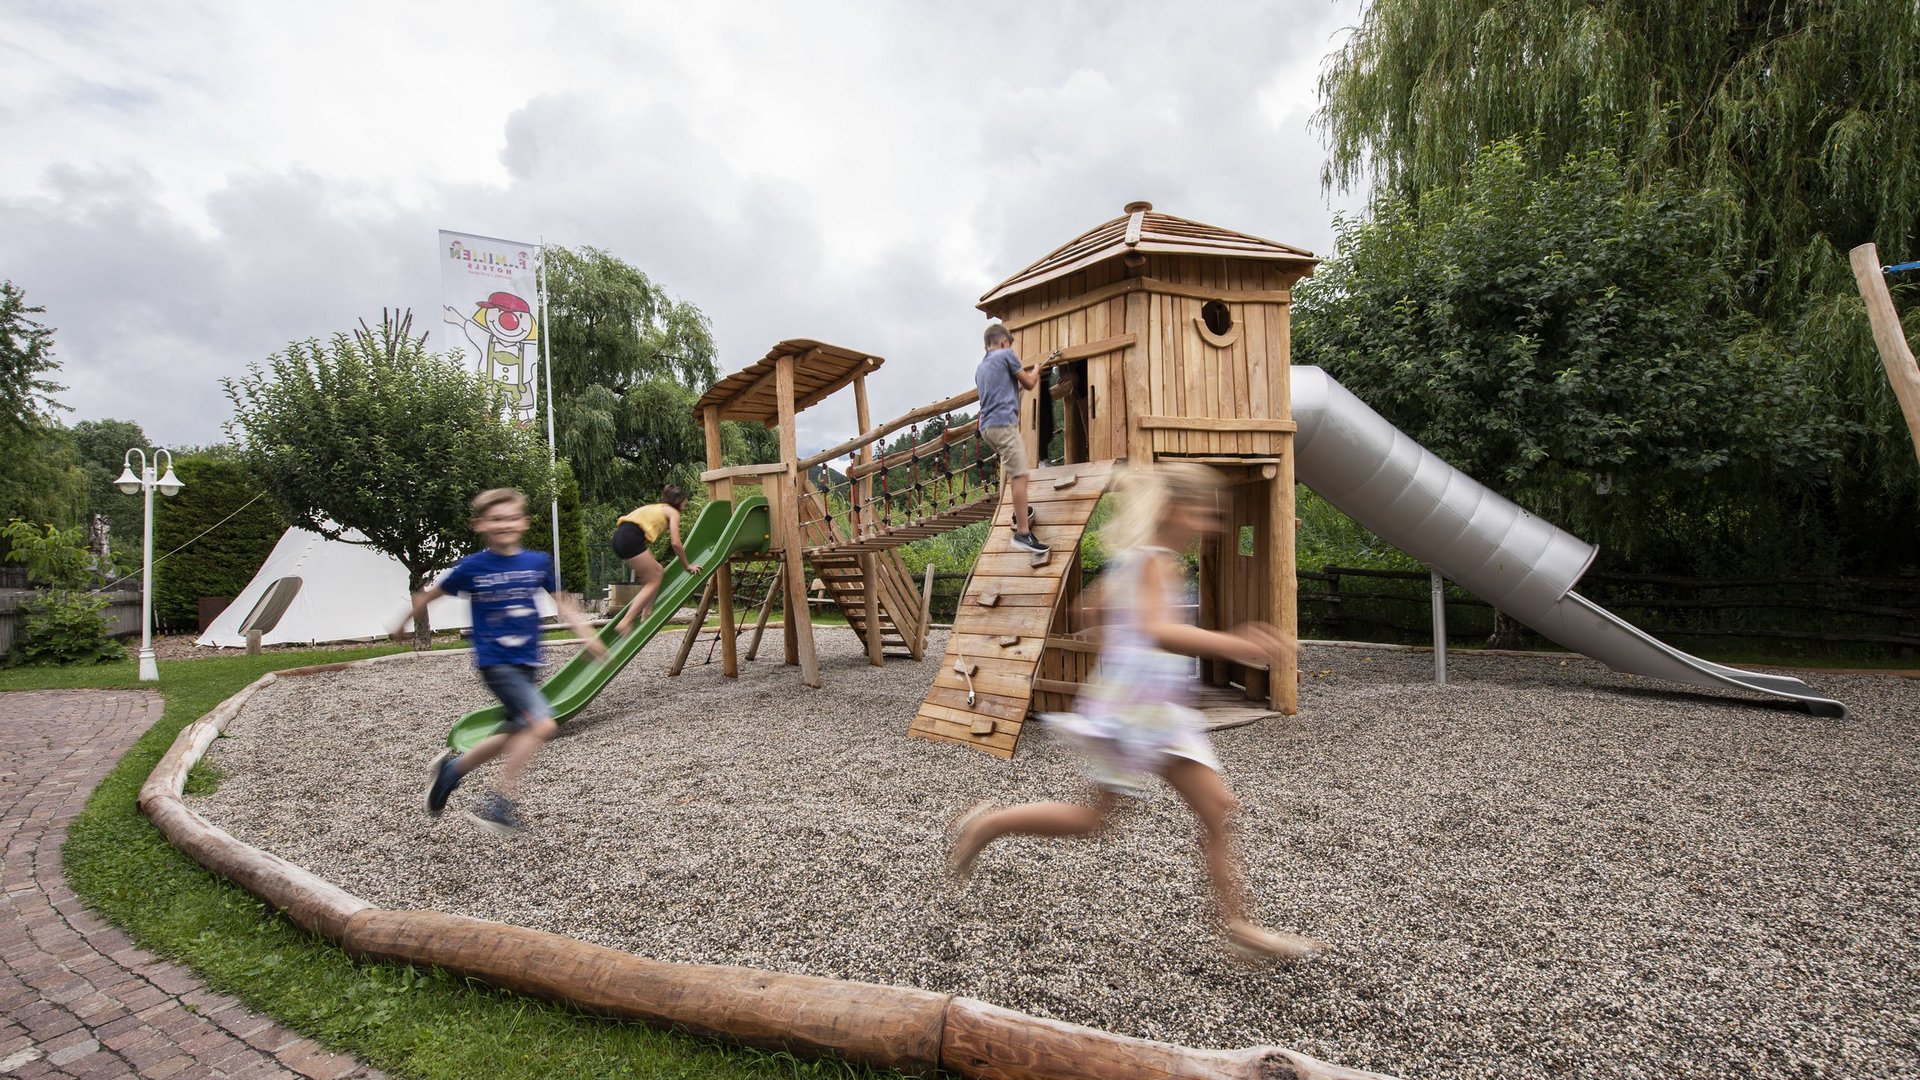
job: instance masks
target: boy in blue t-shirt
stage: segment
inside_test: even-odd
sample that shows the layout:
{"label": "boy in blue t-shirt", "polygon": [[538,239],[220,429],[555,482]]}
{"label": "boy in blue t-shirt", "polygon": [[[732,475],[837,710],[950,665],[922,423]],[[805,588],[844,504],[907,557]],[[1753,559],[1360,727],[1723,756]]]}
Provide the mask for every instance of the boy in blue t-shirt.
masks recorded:
{"label": "boy in blue t-shirt", "polygon": [[524,494],[506,487],[482,492],[471,503],[472,527],[486,542],[486,548],[465,557],[435,584],[414,595],[410,616],[422,619],[430,602],[443,595],[467,594],[471,603],[474,662],[483,680],[505,708],[504,728],[459,756],[447,750],[434,760],[426,807],[430,816],[440,816],[448,797],[468,772],[504,753],[506,762],[497,786],[473,820],[498,832],[512,832],[523,828],[516,804],[520,776],[544,743],[559,732],[550,708],[537,682],[542,621],[535,603],[541,590],[551,594],[561,617],[596,659],[607,653],[570,597],[558,592],[552,560],[545,552],[523,550],[520,542],[529,524]]}
{"label": "boy in blue t-shirt", "polygon": [[1028,503],[1028,468],[1023,440],[1019,433],[1020,391],[1038,386],[1038,371],[1024,368],[1012,348],[1012,335],[1002,323],[994,322],[985,330],[986,353],[976,369],[980,434],[998,455],[1002,476],[1011,491],[1013,503],[1012,545],[1035,554],[1047,554],[1051,548],[1032,535],[1032,513]]}

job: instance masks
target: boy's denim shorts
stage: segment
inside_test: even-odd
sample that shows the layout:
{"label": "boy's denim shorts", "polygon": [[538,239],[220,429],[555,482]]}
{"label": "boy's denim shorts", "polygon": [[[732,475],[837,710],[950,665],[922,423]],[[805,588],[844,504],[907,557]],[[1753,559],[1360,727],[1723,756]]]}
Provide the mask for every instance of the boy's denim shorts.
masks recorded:
{"label": "boy's denim shorts", "polygon": [[480,673],[489,690],[496,696],[505,708],[505,721],[501,730],[510,733],[522,731],[539,720],[548,718],[553,714],[537,683],[538,668],[530,665],[505,664],[481,668]]}

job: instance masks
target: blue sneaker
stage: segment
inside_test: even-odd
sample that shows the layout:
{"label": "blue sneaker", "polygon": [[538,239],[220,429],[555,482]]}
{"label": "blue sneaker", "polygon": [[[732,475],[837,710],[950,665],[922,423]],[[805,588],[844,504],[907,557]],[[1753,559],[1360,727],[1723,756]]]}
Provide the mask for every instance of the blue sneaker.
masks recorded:
{"label": "blue sneaker", "polygon": [[426,810],[431,818],[440,816],[452,791],[459,786],[462,776],[457,767],[458,754],[450,748],[434,759],[430,766],[432,778],[426,797]]}
{"label": "blue sneaker", "polygon": [[517,803],[496,792],[491,792],[479,812],[469,812],[468,816],[478,824],[500,834],[516,834],[524,831],[525,826],[517,811]]}

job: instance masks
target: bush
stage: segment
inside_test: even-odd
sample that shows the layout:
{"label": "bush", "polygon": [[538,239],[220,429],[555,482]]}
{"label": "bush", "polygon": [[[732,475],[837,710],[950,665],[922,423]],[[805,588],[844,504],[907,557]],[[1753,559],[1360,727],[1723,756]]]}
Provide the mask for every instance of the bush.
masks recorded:
{"label": "bush", "polygon": [[171,628],[197,628],[199,597],[236,597],[262,565],[286,529],[284,521],[265,498],[252,502],[263,489],[244,464],[233,455],[212,452],[178,457],[173,464],[184,485],[176,496],[155,499],[154,543],[156,559],[185,546],[156,568],[153,598],[156,624]]}
{"label": "bush", "polygon": [[109,628],[103,612],[109,602],[106,597],[74,590],[54,589],[42,592],[22,603],[12,646],[6,658],[7,666],[38,665],[62,666],[91,664],[125,659],[126,649],[109,636]]}
{"label": "bush", "polygon": [[83,591],[96,572],[112,573],[112,567],[100,567],[86,547],[83,528],[76,526],[65,530],[14,520],[0,531],[7,545],[6,559],[27,565],[30,577],[43,586],[43,591],[23,603],[12,647],[7,658],[7,664],[85,664],[125,658],[124,649],[110,638],[103,614],[108,599]]}

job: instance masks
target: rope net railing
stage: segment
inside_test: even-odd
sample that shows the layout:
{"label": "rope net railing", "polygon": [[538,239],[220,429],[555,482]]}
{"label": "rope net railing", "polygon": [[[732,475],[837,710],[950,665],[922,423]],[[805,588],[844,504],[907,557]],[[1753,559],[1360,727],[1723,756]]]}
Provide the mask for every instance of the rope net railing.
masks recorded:
{"label": "rope net railing", "polygon": [[999,465],[997,453],[981,435],[977,416],[955,424],[952,411],[915,421],[891,446],[864,463],[860,454],[879,437],[846,453],[844,470],[834,470],[832,461],[819,462],[825,468],[807,480],[815,497],[802,502],[801,524],[814,537],[813,546],[869,541],[921,526],[955,527],[966,522],[941,522],[940,518],[973,508],[998,495]]}

